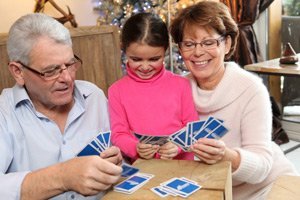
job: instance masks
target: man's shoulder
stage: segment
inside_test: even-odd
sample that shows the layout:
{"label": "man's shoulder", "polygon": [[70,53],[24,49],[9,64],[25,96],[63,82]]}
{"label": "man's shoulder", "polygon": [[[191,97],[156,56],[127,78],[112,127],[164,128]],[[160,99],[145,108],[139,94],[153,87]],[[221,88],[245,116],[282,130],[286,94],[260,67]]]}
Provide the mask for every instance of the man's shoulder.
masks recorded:
{"label": "man's shoulder", "polygon": [[75,87],[82,93],[87,93],[98,92],[103,93],[103,90],[93,83],[88,81],[82,80],[76,80],[75,83]]}
{"label": "man's shoulder", "polygon": [[106,97],[103,91],[103,90],[93,83],[87,81],[81,80],[76,80],[75,82],[75,86],[74,93],[75,97],[80,98],[82,98],[87,99],[87,97],[89,97],[88,99],[90,100],[98,100],[103,99],[101,100],[106,100]]}

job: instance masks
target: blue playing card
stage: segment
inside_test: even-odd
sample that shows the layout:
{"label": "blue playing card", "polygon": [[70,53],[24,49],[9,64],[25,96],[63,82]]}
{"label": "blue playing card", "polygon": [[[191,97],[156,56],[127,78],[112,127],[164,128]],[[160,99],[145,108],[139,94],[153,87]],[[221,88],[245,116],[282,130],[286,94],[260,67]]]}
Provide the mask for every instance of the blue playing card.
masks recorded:
{"label": "blue playing card", "polygon": [[93,141],[89,143],[92,147],[96,148],[99,152],[103,152],[105,149],[105,147],[96,139],[93,140]]}
{"label": "blue playing card", "polygon": [[148,135],[144,135],[136,133],[134,133],[135,137],[141,142],[146,144],[159,145],[163,145],[168,142],[168,140],[169,136],[158,136]]}
{"label": "blue playing card", "polygon": [[226,129],[221,123],[217,128],[214,129],[211,133],[207,135],[207,138],[218,139],[219,139],[225,135],[228,131],[227,127]]}
{"label": "blue playing card", "polygon": [[181,147],[184,151],[188,151],[189,146],[187,144],[187,138],[188,140],[187,132],[185,128],[184,128],[179,131],[169,136],[169,140],[174,143]]}
{"label": "blue playing card", "polygon": [[104,146],[106,147],[106,143],[104,137],[103,138],[103,133],[100,133],[96,138],[98,141],[99,142]]}
{"label": "blue playing card", "polygon": [[92,141],[77,154],[77,156],[83,156],[96,155],[100,155],[100,153],[104,151],[110,146],[111,146],[110,137],[110,132],[103,132],[105,133],[100,132]]}
{"label": "blue playing card", "polygon": [[177,193],[179,195],[185,197],[189,196],[191,194],[196,191],[200,189],[200,186],[196,184],[186,180],[183,180],[179,178],[175,178],[173,179],[172,179],[168,182],[164,183],[163,186],[164,186],[171,189]]}
{"label": "blue playing card", "polygon": [[199,132],[205,123],[205,121],[195,121],[197,122],[193,122],[189,124],[191,127],[192,136],[196,135],[197,132]]}
{"label": "blue playing card", "polygon": [[205,123],[204,127],[201,130],[201,131],[194,136],[194,140],[197,140],[201,138],[207,137],[208,134],[212,132],[212,130],[216,129],[216,128],[222,123],[218,121],[218,120],[211,117],[207,120],[209,120],[209,122]]}
{"label": "blue playing card", "polygon": [[138,172],[139,170],[139,169],[132,166],[128,164],[124,163],[122,165],[122,172],[121,176],[124,177],[128,177]]}
{"label": "blue playing card", "polygon": [[111,139],[110,141],[111,136],[111,132],[105,132],[101,134],[103,135],[101,136],[103,136],[106,148],[110,147],[111,145]]}
{"label": "blue playing card", "polygon": [[139,134],[134,132],[135,137],[139,140],[145,135]]}
{"label": "blue playing card", "polygon": [[90,144],[88,144],[84,149],[77,154],[77,156],[86,156],[95,155],[99,155],[100,153],[101,152],[97,151],[97,149]]}
{"label": "blue playing card", "polygon": [[129,194],[135,191],[147,182],[151,177],[142,176],[142,175],[137,174],[132,176],[120,183],[114,186],[114,190],[120,192],[128,193]]}
{"label": "blue playing card", "polygon": [[151,188],[151,192],[152,191],[161,197],[165,197],[168,196],[168,193],[163,190],[162,187],[159,186]]}

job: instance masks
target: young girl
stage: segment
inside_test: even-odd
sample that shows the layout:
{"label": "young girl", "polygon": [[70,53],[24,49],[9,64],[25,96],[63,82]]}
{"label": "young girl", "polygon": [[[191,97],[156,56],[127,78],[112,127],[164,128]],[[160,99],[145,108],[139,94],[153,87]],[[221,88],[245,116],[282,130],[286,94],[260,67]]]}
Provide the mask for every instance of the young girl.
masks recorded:
{"label": "young girl", "polygon": [[126,55],[127,59],[127,75],[116,82],[110,87],[108,93],[112,138],[112,143],[120,148],[124,155],[128,157],[133,161],[138,158],[150,159],[154,157],[165,159],[193,159],[193,154],[184,152],[171,142],[169,142],[161,146],[148,144],[140,143],[133,133],[138,133],[156,136],[169,135],[179,130],[185,126],[187,122],[194,121],[199,119],[193,102],[190,85],[188,80],[172,73],[166,70],[163,63],[166,51],[169,45],[169,40],[168,31],[165,23],[157,15],[149,13],[139,13],[129,18],[126,22],[122,30],[121,37],[122,48]]}

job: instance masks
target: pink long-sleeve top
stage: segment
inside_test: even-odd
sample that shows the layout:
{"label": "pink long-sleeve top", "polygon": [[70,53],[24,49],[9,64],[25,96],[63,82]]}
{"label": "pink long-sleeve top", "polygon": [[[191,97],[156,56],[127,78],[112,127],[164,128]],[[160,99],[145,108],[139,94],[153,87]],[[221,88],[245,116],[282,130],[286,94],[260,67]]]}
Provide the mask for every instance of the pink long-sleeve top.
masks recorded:
{"label": "pink long-sleeve top", "polygon": [[[197,120],[199,119],[193,101],[190,84],[188,80],[178,75],[176,75],[168,71],[163,67],[159,74],[150,79],[144,80],[137,77],[127,66],[127,75],[117,81],[109,88],[108,93],[110,117],[112,136],[112,143],[120,148],[122,152],[133,160],[138,159],[138,154],[136,148],[138,141],[133,134],[134,132],[144,134],[157,136],[164,135],[170,135],[184,127],[188,122]],[[193,154],[181,151],[174,159],[180,159],[193,160]]]}

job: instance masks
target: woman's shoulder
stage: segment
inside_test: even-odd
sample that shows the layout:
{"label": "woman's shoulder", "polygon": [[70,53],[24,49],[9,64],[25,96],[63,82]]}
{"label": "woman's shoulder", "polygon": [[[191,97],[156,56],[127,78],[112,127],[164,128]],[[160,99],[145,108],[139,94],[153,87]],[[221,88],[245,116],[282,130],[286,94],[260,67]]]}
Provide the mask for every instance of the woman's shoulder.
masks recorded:
{"label": "woman's shoulder", "polygon": [[237,64],[233,62],[227,62],[226,64],[225,62],[226,70],[226,74],[233,83],[233,81],[237,83],[256,85],[259,84],[263,84],[262,81],[262,79],[256,74],[255,74],[252,72],[247,71],[241,67]]}

